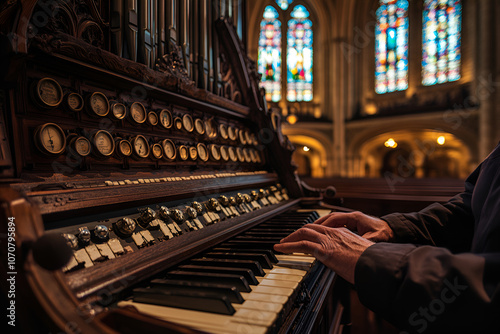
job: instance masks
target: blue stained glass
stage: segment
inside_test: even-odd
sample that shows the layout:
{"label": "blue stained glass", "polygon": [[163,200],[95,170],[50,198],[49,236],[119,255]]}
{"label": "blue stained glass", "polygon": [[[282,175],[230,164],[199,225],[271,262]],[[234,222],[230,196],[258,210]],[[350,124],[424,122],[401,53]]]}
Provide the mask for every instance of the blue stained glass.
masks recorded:
{"label": "blue stained glass", "polygon": [[278,6],[280,6],[281,9],[286,10],[287,10],[289,6],[293,1],[294,0],[275,0]]}
{"label": "blue stained glass", "polygon": [[441,83],[455,81],[460,79],[461,53],[461,28],[462,8],[460,0],[424,0],[423,22],[422,33],[423,37],[422,44],[422,83],[428,86]]}
{"label": "blue stained glass", "polygon": [[408,8],[409,4],[407,0],[379,0],[379,7],[376,12],[377,20],[375,31],[375,92],[380,94],[408,89],[408,30],[409,26],[408,17]]}
{"label": "blue stained glass", "polygon": [[394,28],[389,28],[387,31],[387,48],[390,49],[394,49],[396,44],[395,42],[396,40],[396,32]]}
{"label": "blue stained glass", "polygon": [[278,19],[279,15],[275,8],[271,6],[267,6],[264,11],[263,18],[260,25],[260,29],[258,53],[258,71],[262,76],[260,86],[264,88],[266,92],[266,100],[276,102],[281,101],[281,23]]}
{"label": "blue stained glass", "polygon": [[311,101],[313,97],[312,85],[313,81],[313,41],[312,22],[309,18],[309,13],[305,7],[301,5],[296,5],[291,13],[292,18],[288,21],[287,42],[287,100],[291,102],[300,101]]}

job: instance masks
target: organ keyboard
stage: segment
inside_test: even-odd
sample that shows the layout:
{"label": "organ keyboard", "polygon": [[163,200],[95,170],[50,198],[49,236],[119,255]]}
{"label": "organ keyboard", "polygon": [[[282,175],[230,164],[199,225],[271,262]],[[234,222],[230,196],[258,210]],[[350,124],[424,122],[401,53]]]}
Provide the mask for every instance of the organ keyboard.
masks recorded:
{"label": "organ keyboard", "polygon": [[[255,64],[247,58],[231,19],[242,20],[245,11],[237,7],[228,12],[209,1],[147,1],[139,7],[136,1],[57,1],[50,3],[26,0],[19,6],[4,5],[0,10],[0,38],[4,51],[2,73],[0,128],[0,217],[9,223],[0,225],[2,235],[8,236],[9,249],[2,249],[2,275],[16,276],[15,294],[4,290],[6,305],[16,305],[15,319],[17,332],[134,333],[140,331],[168,333],[315,333],[341,331],[345,297],[334,273],[308,254],[277,254],[271,246],[292,232],[332,210],[320,204],[326,190],[311,189],[300,181],[291,160],[293,148],[281,131],[279,113],[268,109],[258,86]],[[46,24],[39,24],[40,14],[46,18]],[[203,19],[189,21],[189,14]],[[193,32],[200,32],[194,44]]]}
{"label": "organ keyboard", "polygon": [[[163,274],[161,278],[151,280],[145,288],[135,288],[130,299],[117,303],[121,306],[132,305],[140,311],[163,319],[188,325],[201,330],[217,333],[263,333],[280,328],[284,320],[281,315],[289,312],[300,291],[300,287],[311,283],[317,275],[315,271],[320,269],[311,270],[316,261],[313,257],[305,254],[285,255],[276,255],[268,246],[248,244],[249,248],[231,246],[232,241],[246,241],[246,236],[251,235],[251,241],[258,241],[268,239],[279,240],[280,236],[267,237],[264,231],[274,227],[279,229],[282,222],[289,222],[291,215],[281,214],[279,219],[264,223],[253,228],[219,246],[214,248]],[[307,222],[311,222],[318,218],[316,212],[294,213],[295,223],[293,227],[298,228]],[[297,328],[295,332],[304,332]],[[297,214],[301,219],[297,220]]]}

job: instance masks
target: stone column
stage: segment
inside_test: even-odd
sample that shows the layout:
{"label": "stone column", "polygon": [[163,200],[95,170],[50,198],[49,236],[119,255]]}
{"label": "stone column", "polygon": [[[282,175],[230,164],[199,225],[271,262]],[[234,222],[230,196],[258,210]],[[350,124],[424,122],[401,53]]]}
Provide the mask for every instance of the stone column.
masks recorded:
{"label": "stone column", "polygon": [[484,159],[494,146],[495,106],[493,79],[495,77],[494,68],[495,47],[494,38],[494,31],[495,27],[494,20],[495,8],[494,0],[477,0],[479,22],[478,22],[476,34],[478,46],[477,61],[477,75],[475,79],[475,90],[473,93],[480,105],[479,110],[479,160]]}
{"label": "stone column", "polygon": [[[494,74],[493,83],[495,91],[494,92],[495,100],[493,113],[496,117],[494,139],[493,137],[494,143],[500,142],[500,58],[500,33],[498,33],[500,30],[500,20],[496,19],[494,25],[495,25],[494,30],[496,33],[495,39],[492,44],[496,46],[495,52],[494,63]],[[494,2],[495,10],[495,16],[496,18],[500,17],[500,3],[497,1]]]}

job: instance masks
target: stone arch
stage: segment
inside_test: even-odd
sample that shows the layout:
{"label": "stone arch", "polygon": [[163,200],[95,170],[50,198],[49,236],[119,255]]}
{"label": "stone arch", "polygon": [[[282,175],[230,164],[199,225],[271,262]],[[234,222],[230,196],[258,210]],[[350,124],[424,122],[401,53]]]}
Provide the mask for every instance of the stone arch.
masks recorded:
{"label": "stone arch", "polygon": [[311,167],[311,176],[316,177],[325,177],[332,176],[334,172],[333,161],[333,145],[330,138],[319,132],[307,129],[287,129],[286,133],[289,139],[294,145],[297,148],[293,155],[304,154],[300,152],[297,152],[305,146],[310,147],[315,152],[315,156],[310,158],[312,166]]}
{"label": "stone arch", "polygon": [[[404,177],[413,177],[438,176],[443,173],[436,172],[432,176],[424,163],[435,160],[437,155],[441,155],[443,160],[447,160],[457,164],[450,176],[464,178],[477,163],[477,144],[473,131],[464,127],[456,129],[452,127],[427,120],[409,119],[405,121],[382,120],[368,127],[361,127],[355,130],[351,130],[352,135],[347,146],[347,155],[352,176],[360,176],[379,177],[383,166],[383,157],[387,152],[383,144],[389,137],[393,137],[399,144],[403,143],[412,154],[408,157],[400,154],[401,167],[407,162],[417,169],[413,173],[399,172]],[[446,138],[448,144],[441,146],[436,143],[436,138],[441,135]]]}

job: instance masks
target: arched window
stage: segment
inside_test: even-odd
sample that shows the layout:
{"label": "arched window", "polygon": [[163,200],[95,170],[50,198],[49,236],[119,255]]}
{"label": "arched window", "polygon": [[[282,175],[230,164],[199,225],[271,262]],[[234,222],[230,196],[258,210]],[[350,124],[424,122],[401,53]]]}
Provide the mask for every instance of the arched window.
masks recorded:
{"label": "arched window", "polygon": [[461,1],[457,0],[424,0],[423,19],[422,33],[423,37],[422,43],[422,84],[428,86],[442,83],[460,80],[461,48],[461,28],[462,10]]}
{"label": "arched window", "polygon": [[408,31],[409,27],[408,16],[408,0],[380,0],[380,4],[378,10],[376,11],[377,21],[375,32],[375,93],[382,94],[390,92],[406,90],[408,87]]}
{"label": "arched window", "polygon": [[258,68],[259,72],[262,76],[260,85],[265,88],[266,94],[266,100],[276,102],[281,100],[281,24],[277,10],[271,6],[266,6],[261,23],[260,28],[258,55]]}
{"label": "arched window", "polygon": [[[286,94],[287,101],[291,102],[312,101],[313,95],[313,37],[312,22],[309,18],[310,14],[304,5],[297,5],[291,8],[292,0],[275,0],[277,7],[268,4],[265,8],[260,26],[258,57],[258,69],[262,77],[260,85],[266,89],[266,101],[278,102],[282,99],[282,95]],[[282,62],[286,73],[282,73]],[[286,53],[282,52],[282,44]],[[287,36],[282,41],[282,36]],[[282,21],[287,23],[282,25]]]}
{"label": "arched window", "polygon": [[312,101],[312,66],[313,56],[312,41],[313,43],[312,23],[309,18],[309,13],[303,5],[296,5],[291,13],[291,18],[288,22],[287,41],[288,46],[287,51],[287,100],[291,102],[300,101]]}

